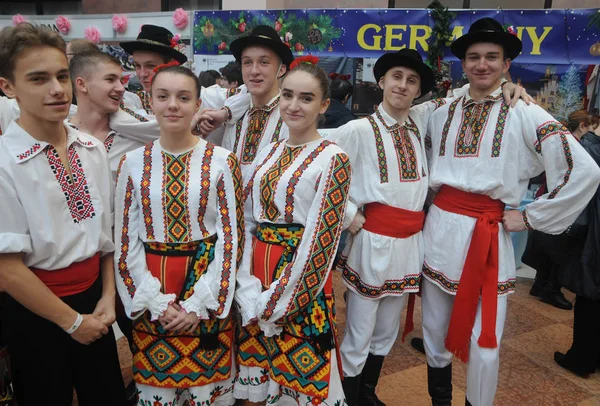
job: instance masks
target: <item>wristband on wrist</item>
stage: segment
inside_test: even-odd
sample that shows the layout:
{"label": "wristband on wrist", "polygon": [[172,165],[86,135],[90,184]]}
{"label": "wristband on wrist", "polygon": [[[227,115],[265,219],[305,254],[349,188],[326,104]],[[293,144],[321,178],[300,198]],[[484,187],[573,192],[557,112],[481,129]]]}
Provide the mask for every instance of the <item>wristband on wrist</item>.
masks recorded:
{"label": "wristband on wrist", "polygon": [[66,329],[66,333],[70,335],[74,333],[80,326],[82,323],[83,319],[82,315],[78,313],[77,316],[77,317],[72,326],[67,330]]}

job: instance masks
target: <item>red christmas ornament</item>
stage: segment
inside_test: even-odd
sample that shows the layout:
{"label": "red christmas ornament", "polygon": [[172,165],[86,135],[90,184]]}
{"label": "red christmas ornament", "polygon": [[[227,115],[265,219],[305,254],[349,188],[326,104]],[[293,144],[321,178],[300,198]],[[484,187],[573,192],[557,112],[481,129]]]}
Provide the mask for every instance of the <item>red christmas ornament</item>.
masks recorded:
{"label": "red christmas ornament", "polygon": [[245,33],[246,28],[246,24],[247,23],[243,22],[238,25],[238,30],[243,33],[244,31]]}
{"label": "red christmas ornament", "polygon": [[295,46],[295,51],[298,52],[302,52],[304,50],[304,46],[300,43],[296,43]]}
{"label": "red christmas ornament", "polygon": [[227,46],[226,42],[222,41],[224,42],[221,42],[218,46],[218,50],[223,51],[227,48]]}
{"label": "red christmas ornament", "polygon": [[283,26],[281,22],[280,21],[276,21],[275,24],[275,28],[276,32],[280,32]]}

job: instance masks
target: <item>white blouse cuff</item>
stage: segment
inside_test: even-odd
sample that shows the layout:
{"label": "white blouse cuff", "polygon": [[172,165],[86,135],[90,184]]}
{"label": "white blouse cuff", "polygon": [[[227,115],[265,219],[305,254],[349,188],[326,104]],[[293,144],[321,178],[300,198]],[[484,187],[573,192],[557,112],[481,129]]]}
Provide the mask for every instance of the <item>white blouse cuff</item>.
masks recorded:
{"label": "white blouse cuff", "polygon": [[208,286],[203,279],[200,279],[194,288],[194,293],[186,300],[179,304],[189,313],[194,312],[201,319],[205,320],[209,318],[208,310],[216,310],[219,308],[219,304],[213,297]]}
{"label": "white blouse cuff", "polygon": [[137,289],[132,301],[132,314],[145,310],[151,311],[151,321],[156,321],[161,316],[162,316],[170,304],[175,302],[176,298],[176,294],[164,294],[160,292],[160,284],[159,280],[151,275],[148,270],[146,277]]}
{"label": "white blouse cuff", "polygon": [[270,322],[259,320],[258,324],[261,329],[266,337],[270,337],[279,335],[282,331],[282,327]]}
{"label": "white blouse cuff", "polygon": [[0,254],[26,253],[27,254],[32,252],[31,240],[30,236],[26,234],[8,233],[0,233]]}

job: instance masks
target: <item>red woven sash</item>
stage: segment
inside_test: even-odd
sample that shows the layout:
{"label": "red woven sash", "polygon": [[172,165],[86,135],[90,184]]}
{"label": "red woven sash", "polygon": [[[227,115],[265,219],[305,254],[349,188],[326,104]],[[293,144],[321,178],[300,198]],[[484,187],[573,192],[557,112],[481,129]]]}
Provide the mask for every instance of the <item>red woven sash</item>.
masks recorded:
{"label": "red woven sash", "polygon": [[478,343],[481,348],[497,348],[497,342],[495,331],[497,312],[498,252],[498,232],[504,209],[504,203],[492,199],[488,196],[466,192],[447,186],[443,186],[435,199],[434,204],[439,208],[446,211],[475,218],[476,222],[471,241],[468,251],[453,308],[445,344],[447,349],[465,362],[468,361],[470,339],[475,320],[480,293],[482,305],[482,328]]}
{"label": "red woven sash", "polygon": [[417,233],[423,229],[425,219],[425,215],[424,211],[416,212],[390,206],[375,202],[364,205],[364,211],[365,221],[363,229],[376,234],[397,238],[407,238]]}
{"label": "red woven sash", "polygon": [[74,295],[83,292],[92,286],[98,277],[100,272],[100,255],[96,254],[88,259],[78,262],[73,263],[69,266],[65,268],[49,271],[36,268],[30,268],[51,291],[58,297],[64,297]]}

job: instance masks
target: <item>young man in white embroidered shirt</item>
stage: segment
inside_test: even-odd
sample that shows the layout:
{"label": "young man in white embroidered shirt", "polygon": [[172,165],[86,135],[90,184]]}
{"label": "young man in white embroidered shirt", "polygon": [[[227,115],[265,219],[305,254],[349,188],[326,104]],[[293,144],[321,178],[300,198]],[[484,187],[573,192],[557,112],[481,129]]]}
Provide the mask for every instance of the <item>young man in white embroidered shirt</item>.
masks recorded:
{"label": "young man in white embroidered shirt", "polygon": [[109,123],[109,115],[118,111],[125,89],[121,82],[122,70],[119,60],[105,53],[95,52],[74,56],[70,63],[70,71],[75,94],[78,100],[78,106],[77,113],[69,119],[70,124],[82,132],[92,135],[104,144],[109,160],[110,169],[114,180],[120,159],[125,153],[140,147],[154,139],[149,137],[125,138],[111,129]]}
{"label": "young man in white embroidered shirt", "polygon": [[[289,47],[282,42],[279,36],[272,27],[260,25],[254,28],[250,35],[237,39],[231,43],[230,48],[237,61],[241,64],[243,78],[251,97],[250,104],[241,116],[229,107],[222,110],[214,111],[205,117],[205,121],[210,121],[217,126],[228,121],[223,140],[223,147],[228,149],[235,153],[239,160],[244,180],[250,175],[250,168],[258,152],[270,143],[288,138],[288,129],[283,123],[279,109],[279,79],[285,74],[294,58]],[[230,99],[242,105],[247,97],[240,95]],[[235,122],[230,121],[235,117]]]}
{"label": "young man in white embroidered shirt", "polygon": [[[24,23],[4,29],[0,33],[0,86],[7,96],[18,100],[22,116],[10,124],[0,141],[0,212],[4,214],[0,227],[0,276],[3,290],[9,294],[4,309],[4,331],[11,356],[13,384],[18,403],[24,406],[45,404],[71,406],[74,386],[81,405],[123,405],[125,399],[114,335],[110,326],[114,321],[115,282],[114,278],[111,207],[112,185],[104,146],[99,141],[64,124],[71,103],[72,91],[64,42],[59,35],[46,28]],[[98,381],[111,390],[98,392]]]}
{"label": "young man in white embroidered shirt", "polygon": [[[459,58],[470,83],[469,93],[436,110],[429,119],[428,132],[430,139],[430,186],[437,194],[427,216],[424,229],[425,255],[422,287],[422,306],[424,341],[428,364],[428,388],[434,405],[449,405],[452,397],[452,354],[468,363],[467,380],[467,404],[488,406],[493,404],[498,379],[499,347],[506,315],[507,295],[514,290],[516,272],[510,233],[534,229],[553,234],[559,234],[572,224],[595,192],[600,180],[600,170],[567,129],[537,105],[526,105],[520,101],[511,109],[501,98],[501,78],[522,49],[521,40],[505,31],[496,20],[485,18],[473,23],[468,33],[455,41],[451,47],[453,54]],[[530,179],[545,170],[550,192],[528,205],[524,211],[510,210],[505,207],[519,207]]]}

